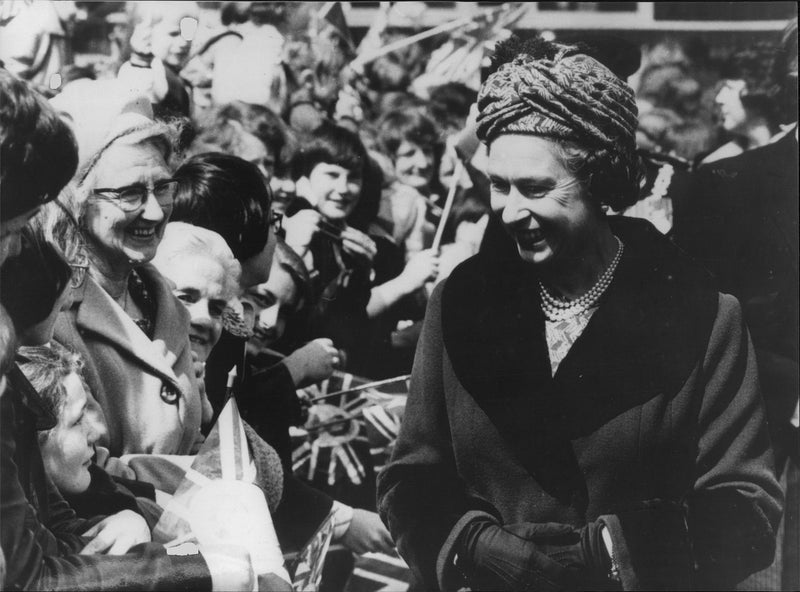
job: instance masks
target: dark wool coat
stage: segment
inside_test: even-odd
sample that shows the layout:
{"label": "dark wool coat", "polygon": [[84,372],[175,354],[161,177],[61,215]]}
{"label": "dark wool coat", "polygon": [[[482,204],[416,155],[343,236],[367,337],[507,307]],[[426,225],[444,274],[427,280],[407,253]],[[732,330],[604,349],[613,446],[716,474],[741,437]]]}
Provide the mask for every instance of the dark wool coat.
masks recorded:
{"label": "dark wool coat", "polygon": [[[689,265],[652,225],[637,219],[612,219],[612,229],[626,246],[615,277],[599,308],[552,377],[534,270],[517,260],[480,255],[464,262],[432,296],[417,354],[403,426],[390,464],[379,477],[379,511],[408,563],[429,588],[458,588],[464,584],[452,571],[453,546],[463,526],[477,515],[490,514],[502,523],[551,522],[580,526],[604,516],[610,532],[625,589],[727,586],[773,560],[774,526],[780,518],[782,495],[774,475],[772,455],[758,389],[753,351],[735,298],[718,295],[705,275]],[[670,505],[686,511],[688,526],[679,528],[658,518]]]}
{"label": "dark wool coat", "polygon": [[798,458],[800,447],[797,430],[789,422],[798,403],[798,387],[800,380],[800,220],[798,213],[798,144],[794,130],[776,142],[700,168],[697,172],[687,199],[675,203],[674,241],[715,275],[722,291],[734,295],[741,303],[756,350],[761,384],[773,438],[778,452]]}

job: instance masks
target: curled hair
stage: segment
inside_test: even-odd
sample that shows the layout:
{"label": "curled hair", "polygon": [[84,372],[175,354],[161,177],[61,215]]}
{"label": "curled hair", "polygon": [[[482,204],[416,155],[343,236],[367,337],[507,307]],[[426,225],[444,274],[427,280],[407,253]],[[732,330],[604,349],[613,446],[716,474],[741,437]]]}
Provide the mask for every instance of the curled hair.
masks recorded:
{"label": "curled hair", "polygon": [[257,166],[237,157],[220,153],[206,153],[196,155],[184,162],[175,173],[174,177],[179,183],[171,217],[172,221],[181,221],[211,230],[222,236],[238,261],[242,262],[260,253],[266,245],[269,235],[269,220],[271,195]]}
{"label": "curled hair", "polygon": [[19,352],[19,367],[39,395],[46,411],[55,418],[59,419],[67,400],[66,389],[63,383],[68,376],[75,372],[88,390],[82,374],[84,363],[79,354],[56,342],[52,342],[48,345],[42,346],[20,347]]}
{"label": "curled hair", "polygon": [[308,177],[318,164],[323,163],[340,166],[350,171],[364,173],[367,159],[367,152],[358,135],[343,127],[328,123],[325,123],[319,127],[302,143],[292,159],[291,172],[293,180]]}
{"label": "curled hair", "polygon": [[169,279],[176,265],[184,264],[187,258],[207,258],[217,263],[222,267],[224,276],[223,297],[228,300],[235,296],[238,290],[241,271],[241,267],[234,257],[233,253],[225,241],[219,234],[208,229],[181,222],[170,222],[165,226],[164,234],[152,263],[164,277]]}
{"label": "curled hair", "polygon": [[721,74],[724,79],[733,80],[742,80],[745,84],[741,94],[742,105],[748,109],[756,112],[765,117],[773,128],[777,126],[779,117],[776,99],[780,89],[774,78],[775,61],[778,56],[778,51],[772,44],[762,43],[757,43],[735,52],[722,64]]}
{"label": "curled hair", "polygon": [[[211,121],[220,121],[224,122],[235,121],[239,122],[244,130],[258,138],[271,153],[277,164],[284,163],[288,158],[287,154],[291,149],[291,134],[289,129],[280,117],[266,106],[235,101],[228,104],[217,107],[210,117]],[[201,141],[220,144],[201,134]],[[210,127],[218,124],[212,123]]]}
{"label": "curled hair", "polygon": [[27,84],[0,67],[0,221],[6,221],[30,211],[45,202],[54,199],[73,176],[78,164],[77,146],[73,133],[44,98],[31,89]]}
{"label": "curled hair", "polygon": [[603,148],[590,149],[573,142],[558,140],[552,140],[558,155],[567,170],[573,173],[588,192],[589,198],[599,207],[606,205],[614,211],[622,211],[638,201],[642,174],[639,157],[634,151],[619,150],[614,151]]}

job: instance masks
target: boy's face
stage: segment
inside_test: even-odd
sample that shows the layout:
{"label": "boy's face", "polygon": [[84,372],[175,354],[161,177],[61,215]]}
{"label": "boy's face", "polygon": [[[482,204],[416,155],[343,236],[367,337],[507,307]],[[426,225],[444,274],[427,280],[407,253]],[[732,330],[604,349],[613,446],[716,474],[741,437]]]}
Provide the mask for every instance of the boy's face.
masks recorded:
{"label": "boy's face", "polygon": [[331,221],[344,221],[354,211],[359,199],[363,182],[361,171],[353,171],[338,165],[326,163],[319,163],[312,170],[308,177],[308,183],[309,201],[316,205],[317,209],[324,218]]}

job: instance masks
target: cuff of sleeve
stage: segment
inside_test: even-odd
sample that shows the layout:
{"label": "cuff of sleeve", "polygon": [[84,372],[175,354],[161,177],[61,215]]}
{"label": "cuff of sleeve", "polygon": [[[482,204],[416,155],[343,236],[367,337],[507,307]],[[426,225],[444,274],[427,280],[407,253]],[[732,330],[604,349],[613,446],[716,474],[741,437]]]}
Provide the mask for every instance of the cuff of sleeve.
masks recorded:
{"label": "cuff of sleeve", "polygon": [[464,514],[455,524],[448,535],[437,557],[436,568],[436,575],[440,590],[452,590],[460,588],[464,586],[463,577],[457,569],[455,564],[458,559],[456,544],[464,528],[471,522],[477,518],[488,518],[496,522],[496,517],[485,512],[473,510]]}
{"label": "cuff of sleeve", "polygon": [[618,517],[614,515],[606,515],[600,517],[600,521],[604,524],[610,537],[611,543],[609,551],[610,553],[612,564],[617,570],[617,575],[619,580],[622,585],[623,590],[635,590],[640,588],[638,576],[633,568],[631,557],[623,532],[621,524]]}
{"label": "cuff of sleeve", "polygon": [[693,578],[693,564],[684,513],[681,505],[674,502],[654,500],[642,503],[639,508],[627,510],[616,514],[600,516],[599,520],[608,530],[611,537],[613,553],[612,558],[618,569],[618,578],[624,590],[654,589],[667,590],[683,590],[692,588]]}
{"label": "cuff of sleeve", "polygon": [[345,535],[351,524],[353,516],[353,508],[337,501],[333,499],[333,504],[332,509],[334,517],[334,530],[333,539],[338,541]]}

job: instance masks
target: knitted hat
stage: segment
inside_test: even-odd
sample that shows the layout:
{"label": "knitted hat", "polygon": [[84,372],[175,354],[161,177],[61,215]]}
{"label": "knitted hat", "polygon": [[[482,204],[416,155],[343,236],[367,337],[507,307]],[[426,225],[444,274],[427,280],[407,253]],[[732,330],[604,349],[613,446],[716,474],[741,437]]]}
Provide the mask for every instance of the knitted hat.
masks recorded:
{"label": "knitted hat", "polygon": [[65,87],[63,91],[51,100],[51,104],[70,125],[77,140],[79,161],[77,179],[84,179],[99,157],[114,140],[140,129],[146,129],[154,124],[153,111],[148,98],[116,79],[95,81],[86,79],[81,79]]}
{"label": "knitted hat", "polygon": [[637,109],[632,89],[598,61],[577,51],[574,46],[554,45],[558,49],[552,59],[534,57],[528,54],[517,55],[512,61],[503,64],[489,77],[480,89],[478,100],[478,137],[487,144],[502,133],[533,134],[574,141],[611,150],[634,150],[637,121]]}

